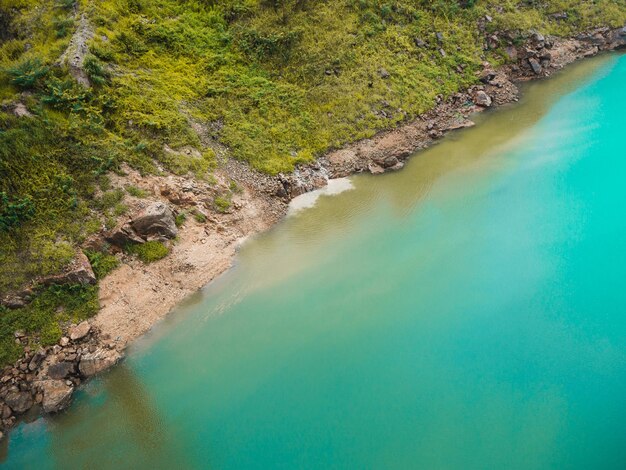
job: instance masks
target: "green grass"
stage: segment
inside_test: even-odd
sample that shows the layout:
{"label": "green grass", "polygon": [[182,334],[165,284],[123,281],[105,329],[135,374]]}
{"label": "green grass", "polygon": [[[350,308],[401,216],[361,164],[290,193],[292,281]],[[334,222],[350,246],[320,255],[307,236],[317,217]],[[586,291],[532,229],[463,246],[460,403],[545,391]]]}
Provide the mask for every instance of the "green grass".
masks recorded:
{"label": "green grass", "polygon": [[[469,1],[466,9],[453,0],[277,0],[278,9],[261,0],[107,0],[78,2],[78,14],[86,14],[94,31],[84,67],[94,87],[82,88],[58,62],[79,22],[72,0],[0,0],[0,105],[22,102],[33,117],[16,118],[5,105],[0,111],[0,294],[19,288],[36,276],[57,273],[70,262],[82,242],[104,225],[111,229],[126,210],[125,196],[145,197],[140,188],[111,189],[108,174],[127,164],[143,174],[165,171],[214,181],[211,172],[217,165],[216,153],[228,148],[228,158],[237,158],[268,174],[291,171],[298,163],[309,162],[331,149],[395,126],[431,108],[439,94],[447,96],[474,83],[482,61],[504,62],[501,48],[486,52],[476,23],[487,14],[493,18],[486,31],[510,30],[521,39],[532,28],[548,34],[567,35],[599,25],[622,26],[626,21],[626,4],[623,0]],[[215,198],[215,210],[228,211],[231,193],[239,192],[235,182],[228,195]],[[146,261],[167,253],[165,246],[144,244]],[[567,20],[556,20],[550,15],[567,12]],[[101,277],[108,270],[103,259]]]}

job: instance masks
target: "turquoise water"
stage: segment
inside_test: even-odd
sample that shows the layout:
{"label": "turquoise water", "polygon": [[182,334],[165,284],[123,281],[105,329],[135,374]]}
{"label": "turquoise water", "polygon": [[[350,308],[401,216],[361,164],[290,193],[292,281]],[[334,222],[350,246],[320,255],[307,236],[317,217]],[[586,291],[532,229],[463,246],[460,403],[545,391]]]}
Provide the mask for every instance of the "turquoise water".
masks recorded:
{"label": "turquoise water", "polygon": [[438,146],[416,155],[402,172],[379,177],[355,176],[352,190],[322,199],[244,247],[234,268],[188,302],[136,346],[124,364],[82,390],[69,413],[23,425],[11,434],[4,463],[7,468],[204,468],[227,469],[281,468],[568,469],[626,469],[626,152],[624,144],[626,56],[613,55],[579,65],[556,79],[528,86],[522,104],[479,117],[480,126],[451,136]]}

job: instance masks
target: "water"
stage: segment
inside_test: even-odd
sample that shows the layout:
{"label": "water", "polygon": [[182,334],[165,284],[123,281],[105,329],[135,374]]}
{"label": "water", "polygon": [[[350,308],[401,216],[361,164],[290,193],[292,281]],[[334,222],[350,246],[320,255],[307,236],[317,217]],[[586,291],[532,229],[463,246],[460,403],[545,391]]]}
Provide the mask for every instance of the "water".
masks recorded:
{"label": "water", "polygon": [[201,468],[232,469],[277,468],[572,469],[626,469],[626,183],[624,127],[626,56],[613,55],[578,65],[557,78],[528,86],[522,104],[479,117],[479,127],[454,134],[441,144],[414,157],[403,171],[381,177],[358,176],[338,196],[320,197],[312,208],[302,208],[271,232],[244,246],[236,267],[193,298],[135,347],[125,364],[80,391],[69,413],[23,425],[11,434],[4,463],[7,468]]}

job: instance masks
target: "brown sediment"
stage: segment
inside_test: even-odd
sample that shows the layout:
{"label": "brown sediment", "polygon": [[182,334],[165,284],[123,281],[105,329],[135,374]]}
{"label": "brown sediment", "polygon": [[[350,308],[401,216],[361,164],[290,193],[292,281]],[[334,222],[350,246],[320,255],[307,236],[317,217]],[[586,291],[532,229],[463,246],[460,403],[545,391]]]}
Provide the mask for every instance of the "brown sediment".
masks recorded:
{"label": "brown sediment", "polygon": [[[612,50],[626,46],[626,28],[617,29],[601,28],[569,39],[546,38],[536,33],[530,36],[525,45],[509,51],[514,63],[495,69],[485,63],[479,77],[479,83],[446,99],[440,98],[432,110],[396,128],[332,151],[310,164],[301,166],[292,174],[272,177],[255,172],[242,163],[226,159],[215,173],[217,181],[210,185],[190,178],[175,176],[143,176],[127,167],[124,176],[111,175],[113,187],[135,185],[150,194],[149,200],[130,198],[131,213],[136,213],[155,201],[166,203],[176,212],[184,211],[189,214],[175,241],[170,242],[171,253],[164,259],[147,265],[123,253],[118,253],[123,264],[100,282],[100,312],[80,329],[70,330],[58,345],[37,351],[26,350],[24,356],[13,365],[5,368],[0,379],[0,428],[9,428],[17,421],[15,416],[42,402],[49,412],[60,410],[69,403],[68,396],[83,380],[115,364],[129,343],[145,333],[185,298],[207,284],[230,267],[238,248],[244,240],[273,226],[286,215],[288,201],[299,195],[325,186],[330,178],[342,177],[361,172],[381,173],[402,168],[407,158],[417,151],[433,144],[449,131],[472,126],[471,115],[482,110],[519,100],[518,82],[547,76],[580,58],[593,56],[604,50]],[[232,180],[241,188],[233,192],[231,206],[222,214],[213,207],[215,196],[228,189]],[[204,143],[202,125],[192,123]],[[192,216],[194,212],[201,215],[196,221]],[[88,241],[97,245],[101,240]]]}

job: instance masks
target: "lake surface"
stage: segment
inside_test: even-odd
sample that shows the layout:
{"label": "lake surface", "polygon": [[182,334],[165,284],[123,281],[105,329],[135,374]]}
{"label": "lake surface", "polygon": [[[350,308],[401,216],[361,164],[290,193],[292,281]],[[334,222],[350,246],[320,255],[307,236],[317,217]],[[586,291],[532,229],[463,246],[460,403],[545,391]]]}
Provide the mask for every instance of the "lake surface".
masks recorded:
{"label": "lake surface", "polygon": [[80,390],[69,413],[20,426],[11,433],[2,464],[7,468],[101,468],[328,469],[332,468],[511,469],[626,469],[626,60],[626,56],[610,55],[576,65],[554,79],[526,86],[522,103],[477,117],[480,126],[453,134],[438,146],[416,155],[402,172],[376,177],[351,177],[353,189],[331,197],[323,195],[312,208],[300,210],[271,231],[245,245],[234,268],[193,298],[134,347],[124,364]]}

